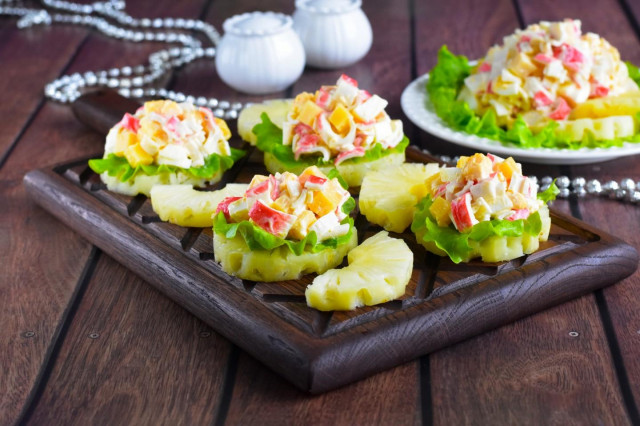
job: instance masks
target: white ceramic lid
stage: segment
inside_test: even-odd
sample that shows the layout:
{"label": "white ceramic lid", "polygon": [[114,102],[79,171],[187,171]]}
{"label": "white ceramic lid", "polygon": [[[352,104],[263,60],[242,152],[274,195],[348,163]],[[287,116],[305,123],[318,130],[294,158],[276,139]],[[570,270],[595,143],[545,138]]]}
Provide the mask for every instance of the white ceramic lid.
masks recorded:
{"label": "white ceramic lid", "polygon": [[347,12],[361,7],[362,1],[360,0],[296,0],[296,8],[311,12],[311,13],[330,14]]}
{"label": "white ceramic lid", "polygon": [[269,12],[252,12],[233,16],[226,20],[223,25],[225,33],[228,33],[241,36],[261,36],[273,34],[281,32],[292,27],[292,18],[281,13]]}

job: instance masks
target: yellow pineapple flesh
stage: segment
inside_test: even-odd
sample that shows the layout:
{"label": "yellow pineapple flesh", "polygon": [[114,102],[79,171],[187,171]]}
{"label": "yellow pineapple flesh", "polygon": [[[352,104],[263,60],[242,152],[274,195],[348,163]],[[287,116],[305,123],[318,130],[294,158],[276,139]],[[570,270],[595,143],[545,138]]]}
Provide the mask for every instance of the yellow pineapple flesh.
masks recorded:
{"label": "yellow pineapple flesh", "polygon": [[414,208],[418,201],[427,195],[428,191],[425,181],[439,170],[439,166],[435,163],[428,164],[406,163],[396,167],[392,167],[368,173],[365,177],[360,190],[359,205],[361,213],[365,215],[368,221],[381,226],[388,231],[397,232],[402,232],[412,223]]}
{"label": "yellow pineapple flesh", "polygon": [[286,117],[293,105],[293,100],[289,99],[274,99],[251,105],[243,109],[239,115],[237,124],[240,137],[254,146],[257,142],[255,134],[252,131],[253,127],[261,122],[260,116],[264,111],[268,115],[271,121],[277,126],[281,128]]}
{"label": "yellow pineapple flesh", "polygon": [[190,185],[156,185],[151,188],[150,195],[153,210],[157,213],[161,220],[185,227],[212,227],[212,218],[218,205],[225,197],[242,196],[249,186],[245,184],[229,184],[222,189],[215,191],[197,191]]}
{"label": "yellow pineapple flesh", "polygon": [[640,91],[633,91],[617,96],[613,96],[591,99],[577,105],[572,111],[570,115],[570,119],[589,118],[599,118],[624,115],[634,115],[640,111]]}
{"label": "yellow pineapple flesh", "polygon": [[215,260],[220,264],[223,271],[238,278],[255,281],[271,282],[276,281],[293,280],[310,273],[322,273],[340,264],[347,253],[357,245],[357,233],[354,227],[350,240],[340,245],[334,249],[330,248],[314,253],[306,250],[299,256],[291,252],[287,246],[281,246],[271,250],[250,250],[242,236],[238,234],[233,238],[226,238],[226,236],[214,233],[213,240]]}
{"label": "yellow pineapple flesh", "polygon": [[316,277],[311,285],[307,287],[305,294],[308,305],[321,311],[342,310],[350,310],[363,306],[370,306],[396,299],[404,295],[406,287],[410,280],[413,267],[413,253],[403,240],[389,237],[387,231],[382,231],[367,239],[360,245],[349,252],[348,257],[349,265],[340,269],[332,269]]}

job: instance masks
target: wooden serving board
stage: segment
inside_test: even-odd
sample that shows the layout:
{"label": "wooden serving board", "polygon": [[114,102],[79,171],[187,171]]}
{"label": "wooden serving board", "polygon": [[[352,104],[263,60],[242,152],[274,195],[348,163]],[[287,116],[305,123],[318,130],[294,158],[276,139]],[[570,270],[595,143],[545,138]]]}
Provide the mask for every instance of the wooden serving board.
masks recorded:
{"label": "wooden serving board", "polygon": [[[449,260],[426,252],[409,233],[394,236],[405,239],[414,252],[414,271],[404,296],[399,300],[346,312],[320,312],[305,305],[304,290],[313,277],[278,283],[251,282],[226,275],[213,260],[212,233],[210,229],[187,229],[161,222],[144,196],[128,197],[108,192],[87,165],[87,158],[77,161],[28,173],[24,180],[27,190],[36,202],[111,256],[129,268],[233,342],[301,389],[314,393],[330,390],[616,282],[631,274],[638,266],[638,254],[635,249],[616,238],[575,219],[553,211],[551,236],[536,253],[508,262],[493,264],[477,262],[456,265]],[[254,151],[225,174],[226,182],[248,182],[255,173],[266,173],[259,152]],[[358,215],[356,222],[360,242],[380,230]],[[411,147],[406,153],[410,161],[434,162],[433,158]]]}

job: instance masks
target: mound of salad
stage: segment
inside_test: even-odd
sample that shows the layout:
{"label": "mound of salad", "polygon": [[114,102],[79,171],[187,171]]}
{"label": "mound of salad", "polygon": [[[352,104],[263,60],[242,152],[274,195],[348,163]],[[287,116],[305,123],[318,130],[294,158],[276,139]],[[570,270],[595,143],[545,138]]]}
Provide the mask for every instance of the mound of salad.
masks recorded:
{"label": "mound of salad", "polygon": [[624,141],[639,142],[640,136],[637,131],[640,111],[640,71],[631,64],[622,62],[618,50],[601,37],[593,33],[582,34],[580,20],[567,19],[560,22],[540,22],[505,37],[502,44],[493,46],[477,64],[471,65],[466,57],[453,55],[444,45],[438,55],[438,63],[430,73],[426,88],[435,111],[451,128],[525,148],[568,148],[621,146]]}
{"label": "mound of salad", "polygon": [[343,74],[333,86],[323,86],[314,93],[303,92],[296,96],[292,109],[285,119],[281,129],[271,122],[267,114],[261,115],[262,123],[255,126],[253,130],[257,137],[257,146],[261,150],[272,155],[289,170],[296,170],[302,164],[306,166],[336,166],[346,162],[372,161],[393,153],[403,153],[409,142],[403,133],[403,126],[401,120],[391,120],[385,110],[388,102],[379,96],[358,88],[358,81]]}
{"label": "mound of salad", "polygon": [[292,173],[286,172],[267,176],[255,175],[245,193],[242,197],[227,197],[218,205],[214,222],[214,231],[231,239],[241,234],[250,250],[270,250],[284,245],[288,246],[292,253],[299,255],[305,250],[315,252],[328,248],[334,248],[343,243],[350,241],[354,231],[353,220],[349,215],[355,206],[355,201],[336,175],[326,175],[313,165],[298,176]]}
{"label": "mound of salad", "polygon": [[[546,203],[554,199],[558,191],[554,183],[546,190],[539,193],[537,184],[522,173],[521,165],[510,157],[506,159],[490,154],[484,155],[479,153],[469,157],[461,157],[456,166],[443,168],[426,180],[428,195],[418,203],[411,229],[416,235],[419,243],[423,244],[429,250],[441,255],[446,254],[455,262],[465,261],[482,253],[476,253],[479,248],[477,243],[492,237],[531,237],[537,243],[538,239],[546,240],[550,224]],[[491,253],[504,261],[501,253]]]}
{"label": "mound of salad", "polygon": [[[225,121],[214,116],[210,109],[196,106],[186,102],[182,103],[166,100],[147,101],[132,115],[128,113],[110,130],[106,138],[104,158],[89,160],[89,166],[109,184],[120,182],[135,186],[136,178],[140,176],[156,177],[157,183],[181,183],[186,182],[198,185],[219,180],[222,173],[233,165],[236,160],[243,156],[244,151],[230,147],[228,141],[232,135]],[[128,187],[115,185],[115,189]]]}

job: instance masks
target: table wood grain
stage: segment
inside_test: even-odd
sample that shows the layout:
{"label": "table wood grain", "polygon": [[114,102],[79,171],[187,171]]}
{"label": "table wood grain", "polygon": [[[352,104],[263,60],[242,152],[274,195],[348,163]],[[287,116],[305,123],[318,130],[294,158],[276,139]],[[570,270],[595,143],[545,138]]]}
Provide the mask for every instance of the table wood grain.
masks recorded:
{"label": "table wood grain", "polygon": [[[4,273],[0,275],[0,365],[0,424],[427,424],[640,424],[640,302],[638,296],[640,271],[615,285],[323,395],[310,396],[300,392],[63,225],[28,199],[21,181],[27,171],[102,151],[103,139],[80,124],[67,107],[44,100],[42,88],[49,80],[66,73],[106,68],[141,62],[161,45],[121,43],[81,27],[52,26],[17,30],[14,19],[0,17],[0,86],[2,90],[0,138],[0,250]],[[428,135],[409,124],[399,108],[399,95],[408,83],[431,68],[440,45],[447,44],[451,50],[475,58],[514,29],[544,19],[581,18],[585,30],[599,33],[619,48],[623,58],[640,64],[640,5],[630,0],[519,1],[421,0],[391,2],[367,0],[362,7],[374,26],[374,47],[362,61],[344,70],[325,71],[307,68],[299,81],[278,96],[288,96],[336,79],[344,71],[390,101],[389,113],[403,119],[412,142],[437,154],[455,155],[469,152]],[[294,2],[222,1],[161,2],[130,2],[127,10],[134,16],[200,17],[220,28],[224,19],[234,14],[266,8],[291,14]],[[557,202],[553,206],[612,234],[640,249],[640,207],[607,200],[574,198]],[[211,62],[201,62],[184,67],[168,79],[165,87],[244,102],[265,97],[247,97],[222,85]],[[596,177],[602,181],[631,177],[639,181],[638,156],[604,163],[571,167],[524,164],[529,174]]]}

